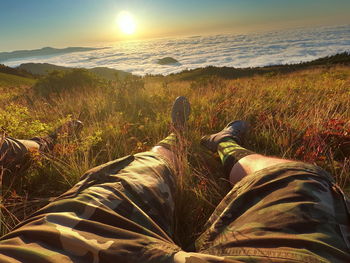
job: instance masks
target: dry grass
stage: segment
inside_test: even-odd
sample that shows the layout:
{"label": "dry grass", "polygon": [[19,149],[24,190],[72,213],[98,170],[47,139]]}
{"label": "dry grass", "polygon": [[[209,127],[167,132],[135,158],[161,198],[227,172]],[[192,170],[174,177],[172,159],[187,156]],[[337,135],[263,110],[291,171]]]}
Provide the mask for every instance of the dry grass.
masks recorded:
{"label": "dry grass", "polygon": [[[52,196],[58,195],[75,183],[84,171],[101,163],[129,154],[147,150],[167,135],[169,130],[170,110],[173,100],[180,95],[187,96],[192,105],[192,113],[189,123],[188,141],[179,153],[184,161],[178,183],[178,190],[176,202],[178,232],[177,241],[185,247],[198,235],[205,221],[221,199],[227,192],[230,186],[222,174],[218,158],[207,152],[199,146],[199,140],[202,135],[218,131],[228,122],[234,119],[246,119],[253,125],[248,140],[247,147],[259,153],[307,161],[321,166],[334,174],[335,178],[344,190],[349,192],[350,155],[350,67],[342,66],[320,67],[287,74],[267,74],[229,80],[212,77],[190,81],[181,81],[174,77],[147,77],[143,78],[144,88],[139,88],[135,91],[124,83],[112,83],[91,89],[78,90],[51,95],[48,99],[36,95],[27,87],[21,96],[14,96],[0,107],[0,124],[13,137],[29,138],[35,134],[44,134],[68,119],[73,118],[80,118],[86,124],[81,137],[69,142],[63,138],[57,146],[52,156],[38,160],[28,172],[18,176],[20,183],[7,190],[3,190],[3,224],[8,226],[2,229],[2,233],[6,232],[31,209],[23,209],[23,204],[27,204],[36,198],[43,202]],[[21,209],[14,210],[11,202],[17,195],[17,204],[22,205]]]}

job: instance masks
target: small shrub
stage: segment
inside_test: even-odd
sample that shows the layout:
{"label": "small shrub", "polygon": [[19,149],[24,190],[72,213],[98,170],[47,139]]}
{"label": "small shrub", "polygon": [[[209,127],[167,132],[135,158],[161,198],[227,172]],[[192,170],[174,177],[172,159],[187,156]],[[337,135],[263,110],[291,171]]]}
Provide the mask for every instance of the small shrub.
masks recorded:
{"label": "small shrub", "polygon": [[85,69],[75,69],[67,71],[52,71],[46,76],[42,78],[37,82],[33,88],[36,93],[46,97],[53,93],[70,92],[78,89],[93,88],[99,86],[102,82],[97,76]]}
{"label": "small shrub", "polygon": [[4,110],[0,109],[0,127],[2,131],[9,135],[14,137],[23,139],[41,135],[46,133],[49,128],[48,125],[37,120],[32,116],[27,107],[15,104],[11,104],[2,109]]}

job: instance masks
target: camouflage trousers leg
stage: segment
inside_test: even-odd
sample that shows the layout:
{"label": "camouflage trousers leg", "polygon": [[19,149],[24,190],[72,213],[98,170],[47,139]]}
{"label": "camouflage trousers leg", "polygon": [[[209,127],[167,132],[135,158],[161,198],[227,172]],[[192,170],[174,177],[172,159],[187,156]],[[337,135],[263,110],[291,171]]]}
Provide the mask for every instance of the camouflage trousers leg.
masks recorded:
{"label": "camouflage trousers leg", "polygon": [[50,204],[38,211],[8,234],[3,237],[0,242],[0,262],[144,262],[167,262],[180,248],[175,245],[171,238],[173,234],[174,205],[173,198],[175,187],[172,169],[161,156],[148,152],[122,158],[105,164],[88,171],[74,187]]}
{"label": "camouflage trousers leg", "polygon": [[349,217],[345,199],[328,174],[319,168],[301,163],[291,163],[273,166],[248,176],[238,183],[228,194],[214,212],[207,224],[207,229],[196,242],[197,253],[184,252],[172,241],[174,204],[173,200],[175,191],[174,172],[162,157],[153,153],[143,153],[113,161],[88,171],[74,187],[47,206],[37,212],[0,240],[0,262],[164,262],[187,263],[218,262],[350,262],[349,249]]}
{"label": "camouflage trousers leg", "polygon": [[196,250],[206,254],[212,254],[245,262],[320,262],[341,263],[350,262],[350,218],[349,201],[330,175],[322,169],[314,165],[298,162],[290,162],[269,167],[247,176],[237,184],[233,188],[221,202],[207,222],[206,230],[196,241]]}
{"label": "camouflage trousers leg", "polygon": [[17,140],[9,137],[0,138],[0,172],[1,170],[3,175],[12,172],[16,172],[20,170],[24,167],[28,166],[29,160],[29,156],[28,151],[24,144]]}
{"label": "camouflage trousers leg", "polygon": [[12,178],[6,178],[7,176],[16,175],[26,170],[31,164],[31,151],[25,143],[33,143],[39,146],[40,153],[47,152],[52,149],[53,145],[51,141],[45,137],[35,137],[28,140],[19,140],[9,137],[0,137],[0,174],[4,176],[7,181],[11,181]]}

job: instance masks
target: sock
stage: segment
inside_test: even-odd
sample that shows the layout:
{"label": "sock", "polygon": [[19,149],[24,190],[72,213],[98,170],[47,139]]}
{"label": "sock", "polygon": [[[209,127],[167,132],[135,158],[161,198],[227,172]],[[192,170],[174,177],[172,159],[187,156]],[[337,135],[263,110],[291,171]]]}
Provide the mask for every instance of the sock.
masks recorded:
{"label": "sock", "polygon": [[218,153],[224,167],[224,170],[226,174],[230,174],[232,168],[238,161],[244,157],[255,153],[240,146],[236,141],[231,138],[226,138],[218,144]]}
{"label": "sock", "polygon": [[164,147],[169,150],[173,150],[171,149],[176,145],[178,141],[175,133],[172,133],[164,139],[158,143],[157,142],[156,146],[160,146]]}

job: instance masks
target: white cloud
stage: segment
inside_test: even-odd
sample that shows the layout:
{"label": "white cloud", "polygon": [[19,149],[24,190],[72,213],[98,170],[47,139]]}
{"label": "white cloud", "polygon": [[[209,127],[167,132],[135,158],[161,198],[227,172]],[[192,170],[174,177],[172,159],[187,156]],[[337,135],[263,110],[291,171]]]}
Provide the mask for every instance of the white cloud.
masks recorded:
{"label": "white cloud", "polygon": [[[327,27],[311,29],[294,30],[245,35],[231,35],[227,34],[221,35],[188,37],[184,38],[173,38],[139,41],[121,42],[111,48],[86,52],[80,52],[52,57],[33,58],[4,62],[10,66],[15,66],[27,62],[43,62],[72,67],[92,67],[103,66],[127,71],[138,75],[153,74],[168,74],[178,72],[182,70],[208,66],[252,67],[278,64],[295,63],[307,61],[345,51],[350,51],[350,26],[340,26],[336,27]],[[181,62],[181,66],[163,66],[156,64],[157,59],[168,56],[172,57]]]}

